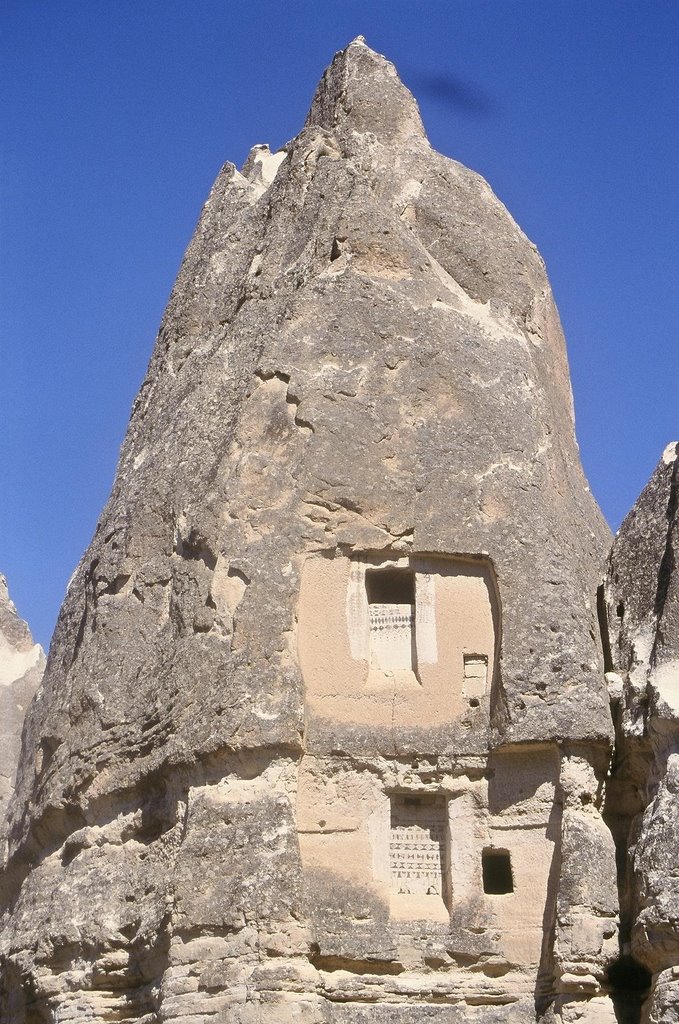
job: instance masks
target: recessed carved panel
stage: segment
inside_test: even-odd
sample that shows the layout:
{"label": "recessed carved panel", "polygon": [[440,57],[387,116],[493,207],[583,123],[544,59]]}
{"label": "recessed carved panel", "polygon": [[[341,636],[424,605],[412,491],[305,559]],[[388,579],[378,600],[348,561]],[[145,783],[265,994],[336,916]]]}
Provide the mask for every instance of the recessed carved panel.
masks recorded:
{"label": "recessed carved panel", "polygon": [[414,605],[387,603],[381,604],[371,603],[369,607],[371,667],[378,671],[386,671],[394,669],[414,669],[415,632],[415,618]]}
{"label": "recessed carved panel", "polygon": [[313,747],[318,728],[334,749],[348,741],[364,750],[392,743],[395,731],[421,729],[437,743],[445,742],[443,728],[488,700],[492,688],[500,633],[498,590],[488,561],[415,554],[391,558],[367,553],[349,558],[310,557],[304,565],[298,619],[299,654],[307,701],[307,740]]}
{"label": "recessed carved panel", "polygon": [[390,859],[393,893],[422,896],[436,896],[442,899],[444,894],[444,874],[446,862],[446,840],[447,830],[445,801],[443,797],[421,796],[410,797],[398,794],[391,798]]}

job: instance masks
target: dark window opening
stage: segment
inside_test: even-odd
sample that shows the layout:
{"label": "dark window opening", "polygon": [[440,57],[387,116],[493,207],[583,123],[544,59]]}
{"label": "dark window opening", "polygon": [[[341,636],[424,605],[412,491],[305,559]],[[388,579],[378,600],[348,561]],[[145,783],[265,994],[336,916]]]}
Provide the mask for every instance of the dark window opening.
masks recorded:
{"label": "dark window opening", "polygon": [[387,672],[408,670],[414,673],[416,665],[415,618],[415,573],[406,569],[383,568],[366,570],[366,593],[369,607],[371,667],[379,672]]}
{"label": "dark window opening", "polygon": [[398,569],[383,569],[381,570],[367,570],[366,575],[366,585],[369,604],[415,604],[415,576],[414,572]]}
{"label": "dark window opening", "polygon": [[483,887],[486,894],[503,894],[512,893],[514,889],[509,852],[505,850],[485,849],[482,854]]}

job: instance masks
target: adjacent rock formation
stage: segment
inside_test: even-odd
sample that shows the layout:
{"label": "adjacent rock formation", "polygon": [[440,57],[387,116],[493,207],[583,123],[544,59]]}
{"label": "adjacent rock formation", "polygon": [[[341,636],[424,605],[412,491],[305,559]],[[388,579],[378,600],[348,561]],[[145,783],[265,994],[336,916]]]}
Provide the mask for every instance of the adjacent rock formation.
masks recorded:
{"label": "adjacent rock formation", "polygon": [[[596,592],[611,539],[579,467],[564,341],[541,258],[481,177],[430,149],[414,101],[388,62],[358,40],[336,57],[320,84],[303,131],[279,154],[256,146],[241,172],[227,163],[216,181],[184,260],[132,418],[112,494],[62,608],[41,693],[27,718],[3,884],[3,1013],[12,1023],[104,1020],[302,1024],[382,1024],[614,1020],[615,971],[621,971],[614,841],[601,815],[613,733],[596,617]],[[638,850],[649,916],[659,903]],[[634,955],[651,964],[637,937]]]}
{"label": "adjacent rock formation", "polygon": [[[676,553],[679,549],[679,443],[669,444],[647,487],[621,527],[611,552],[606,582],[606,622],[609,641],[607,669],[616,726],[616,754],[607,803],[608,816],[617,840],[621,865],[621,935],[627,952],[653,976],[653,987],[643,1018],[653,1023],[679,1020],[679,799],[679,572]],[[628,984],[644,991],[650,976],[627,961]]]}
{"label": "adjacent rock formation", "polygon": [[9,800],[13,791],[20,748],[22,727],[27,708],[39,685],[44,670],[45,660],[41,645],[34,644],[28,626],[18,616],[14,605],[9,598],[5,576],[0,576],[0,844],[4,843],[4,828]]}

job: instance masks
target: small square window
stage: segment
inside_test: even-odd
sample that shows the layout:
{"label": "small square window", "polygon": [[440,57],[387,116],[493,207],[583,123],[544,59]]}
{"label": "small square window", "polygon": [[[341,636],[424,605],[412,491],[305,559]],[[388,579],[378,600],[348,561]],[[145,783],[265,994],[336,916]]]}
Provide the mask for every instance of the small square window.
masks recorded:
{"label": "small square window", "polygon": [[482,856],[483,887],[485,893],[495,895],[512,893],[514,889],[509,851],[492,848],[483,849]]}
{"label": "small square window", "polygon": [[487,677],[488,659],[486,655],[468,654],[464,654],[464,674],[466,679],[483,679],[484,685]]}

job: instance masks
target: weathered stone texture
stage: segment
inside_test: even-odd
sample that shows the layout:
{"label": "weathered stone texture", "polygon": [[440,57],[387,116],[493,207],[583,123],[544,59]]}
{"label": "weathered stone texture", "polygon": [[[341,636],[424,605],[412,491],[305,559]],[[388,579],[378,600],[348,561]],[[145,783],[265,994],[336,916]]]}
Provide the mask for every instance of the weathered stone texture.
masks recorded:
{"label": "weathered stone texture", "polygon": [[9,818],[9,858],[3,879],[3,1010],[11,1022],[112,1020],[300,1024],[459,1024],[545,1020],[613,1022],[608,967],[619,957],[615,849],[601,815],[612,733],[596,617],[596,593],[610,537],[579,467],[564,340],[541,258],[481,177],[430,149],[415,103],[388,62],[357,40],[335,59],[321,82],[302,132],[278,155],[256,146],[241,172],[227,163],[213,187],[180,270],[125,440],[113,492],[62,607],[41,692],[26,720],[25,747]]}
{"label": "weathered stone texture", "polygon": [[677,1021],[679,1010],[675,972],[679,975],[679,880],[677,876],[679,821],[679,578],[676,561],[679,539],[679,519],[677,513],[679,443],[668,445],[648,485],[623,523],[612,547],[606,581],[604,611],[609,650],[608,677],[616,727],[616,755],[610,790],[610,819],[622,860],[621,885],[622,938],[627,949],[653,976],[652,990],[644,1010],[643,1021]]}
{"label": "weathered stone texture", "polygon": [[27,708],[40,683],[45,663],[44,654],[40,645],[34,644],[28,626],[19,617],[9,595],[5,578],[0,575],[0,845],[4,844],[4,827],[9,801],[14,788],[16,770],[20,751],[22,727]]}

